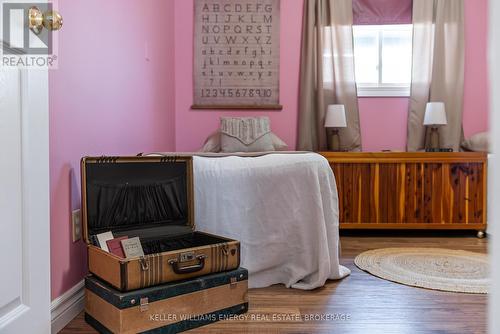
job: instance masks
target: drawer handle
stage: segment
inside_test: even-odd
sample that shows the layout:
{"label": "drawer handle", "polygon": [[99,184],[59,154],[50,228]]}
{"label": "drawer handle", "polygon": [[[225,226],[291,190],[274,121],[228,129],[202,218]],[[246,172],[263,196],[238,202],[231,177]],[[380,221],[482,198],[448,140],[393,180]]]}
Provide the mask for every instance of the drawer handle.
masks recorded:
{"label": "drawer handle", "polygon": [[198,262],[197,264],[181,267],[178,260],[176,259],[172,259],[167,262],[172,266],[173,270],[176,274],[184,274],[193,273],[199,271],[203,269],[205,265],[205,259],[208,257],[205,255],[200,255],[195,258],[199,261]]}

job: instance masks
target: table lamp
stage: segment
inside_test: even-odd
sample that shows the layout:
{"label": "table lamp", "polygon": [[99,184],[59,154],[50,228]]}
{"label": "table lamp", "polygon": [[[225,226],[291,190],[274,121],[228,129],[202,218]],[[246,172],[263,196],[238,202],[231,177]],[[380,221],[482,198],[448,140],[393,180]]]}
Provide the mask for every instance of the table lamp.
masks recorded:
{"label": "table lamp", "polygon": [[430,136],[430,141],[428,147],[425,149],[428,151],[440,151],[439,132],[439,127],[447,124],[447,119],[445,109],[445,104],[442,102],[429,102],[426,106],[424,121],[424,125],[430,127],[431,131]]}
{"label": "table lamp", "polygon": [[329,138],[329,146],[331,151],[336,151],[336,152],[340,151],[340,142],[339,129],[347,127],[345,109],[344,105],[328,105],[325,123],[325,128],[332,128],[333,130]]}

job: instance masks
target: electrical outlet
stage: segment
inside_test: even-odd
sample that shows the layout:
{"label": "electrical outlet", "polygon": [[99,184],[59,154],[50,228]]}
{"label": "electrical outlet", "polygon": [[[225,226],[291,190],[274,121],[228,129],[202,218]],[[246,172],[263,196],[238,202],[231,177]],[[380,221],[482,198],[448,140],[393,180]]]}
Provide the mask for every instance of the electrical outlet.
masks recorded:
{"label": "electrical outlet", "polygon": [[79,208],[78,210],[74,210],[72,213],[72,236],[73,242],[76,242],[80,240],[82,236],[81,216],[81,212]]}

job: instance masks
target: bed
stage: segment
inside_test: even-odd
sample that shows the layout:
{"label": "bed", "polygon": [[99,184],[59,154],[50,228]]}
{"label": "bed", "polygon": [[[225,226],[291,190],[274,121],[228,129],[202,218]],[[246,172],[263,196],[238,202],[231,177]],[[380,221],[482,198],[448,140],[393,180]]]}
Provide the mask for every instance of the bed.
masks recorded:
{"label": "bed", "polygon": [[247,154],[242,156],[214,154],[194,155],[195,219],[197,230],[237,239],[241,241],[241,265],[249,270],[249,288],[266,287],[275,284],[282,284],[292,288],[308,290],[323,286],[328,279],[340,279],[350,274],[349,270],[339,264],[339,224],[338,199],[334,175],[326,159],[319,154],[311,153],[287,153],[282,152],[273,154]]}

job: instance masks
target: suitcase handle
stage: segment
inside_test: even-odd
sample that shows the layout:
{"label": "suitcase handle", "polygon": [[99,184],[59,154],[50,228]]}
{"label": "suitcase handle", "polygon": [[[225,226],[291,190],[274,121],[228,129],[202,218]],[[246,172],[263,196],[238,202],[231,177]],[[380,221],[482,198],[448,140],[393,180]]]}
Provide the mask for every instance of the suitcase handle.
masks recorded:
{"label": "suitcase handle", "polygon": [[200,255],[195,258],[198,260],[198,263],[193,265],[182,267],[180,265],[178,260],[176,259],[172,259],[167,262],[172,266],[173,270],[176,274],[184,274],[193,273],[199,271],[203,269],[205,265],[205,259],[208,257],[205,255]]}

